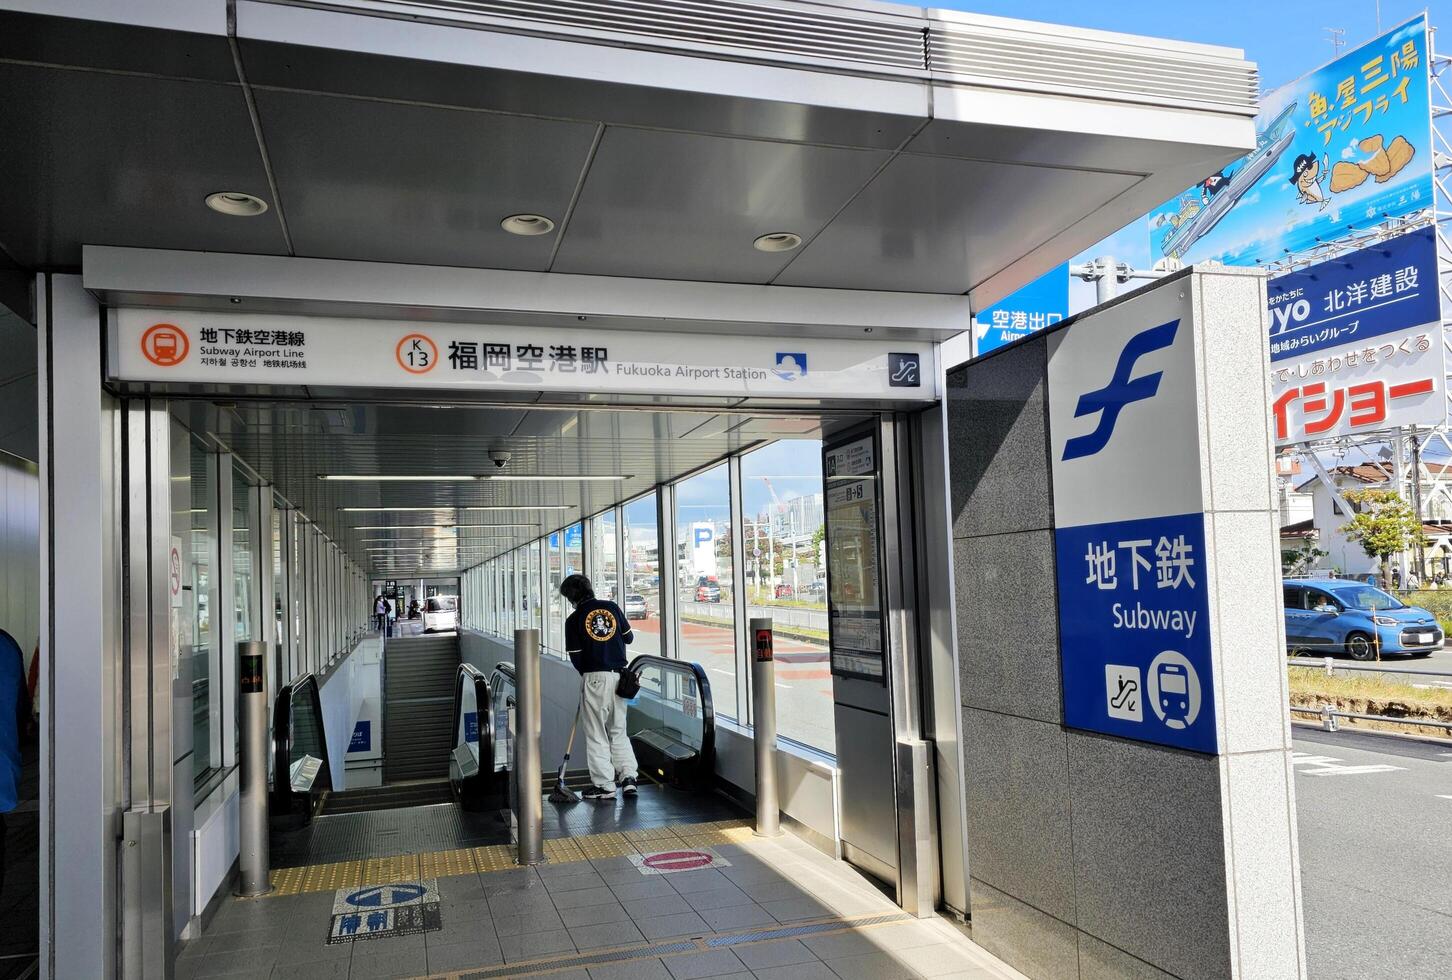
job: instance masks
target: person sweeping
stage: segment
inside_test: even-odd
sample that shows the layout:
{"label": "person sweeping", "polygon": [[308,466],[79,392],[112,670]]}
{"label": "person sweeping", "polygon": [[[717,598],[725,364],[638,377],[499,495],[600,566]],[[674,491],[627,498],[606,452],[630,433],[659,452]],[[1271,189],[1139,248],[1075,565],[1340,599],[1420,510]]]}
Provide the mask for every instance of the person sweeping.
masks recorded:
{"label": "person sweeping", "polygon": [[626,733],[627,702],[617,691],[627,664],[625,647],[633,641],[632,629],[622,609],[614,602],[596,597],[590,580],[585,575],[575,574],[566,577],[559,587],[560,594],[575,607],[565,623],[566,650],[573,664],[582,677],[582,701],[580,712],[592,785],[583,793],[584,799],[613,800],[617,790],[630,796],[637,792],[638,763]]}

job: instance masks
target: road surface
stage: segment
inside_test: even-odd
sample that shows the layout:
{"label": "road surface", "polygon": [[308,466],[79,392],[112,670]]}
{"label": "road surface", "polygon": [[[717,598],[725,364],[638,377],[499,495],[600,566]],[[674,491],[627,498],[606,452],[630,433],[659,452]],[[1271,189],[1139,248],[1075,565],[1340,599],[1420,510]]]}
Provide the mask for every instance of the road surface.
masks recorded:
{"label": "road surface", "polygon": [[1296,725],[1293,730],[1294,765],[1308,957],[1311,980],[1393,980],[1452,976],[1452,742],[1436,743],[1343,730],[1334,734]]}

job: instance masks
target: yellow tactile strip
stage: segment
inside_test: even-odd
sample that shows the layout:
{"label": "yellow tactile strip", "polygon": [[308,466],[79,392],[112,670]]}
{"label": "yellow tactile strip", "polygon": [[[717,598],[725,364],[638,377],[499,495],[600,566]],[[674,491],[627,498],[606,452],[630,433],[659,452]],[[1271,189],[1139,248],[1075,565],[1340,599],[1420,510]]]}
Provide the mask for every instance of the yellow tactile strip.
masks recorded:
{"label": "yellow tactile strip", "polygon": [[[477,847],[277,869],[271,873],[272,889],[265,898],[456,875],[495,872],[515,868],[515,848],[509,844]],[[748,840],[753,832],[745,820],[727,820],[704,823],[678,824],[655,828],[544,841],[546,860],[553,865],[684,847],[705,847]]]}

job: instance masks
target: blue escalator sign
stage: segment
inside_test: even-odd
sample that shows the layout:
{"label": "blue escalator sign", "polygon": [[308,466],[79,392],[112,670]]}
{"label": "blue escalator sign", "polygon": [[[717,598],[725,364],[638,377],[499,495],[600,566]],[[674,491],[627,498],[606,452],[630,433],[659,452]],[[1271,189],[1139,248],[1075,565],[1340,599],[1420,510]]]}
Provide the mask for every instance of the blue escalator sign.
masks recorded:
{"label": "blue escalator sign", "polygon": [[351,738],[348,752],[365,752],[371,750],[371,720],[358,720],[355,725]]}
{"label": "blue escalator sign", "polygon": [[464,717],[465,740],[470,743],[478,743],[479,739],[479,735],[478,712],[467,712]]}

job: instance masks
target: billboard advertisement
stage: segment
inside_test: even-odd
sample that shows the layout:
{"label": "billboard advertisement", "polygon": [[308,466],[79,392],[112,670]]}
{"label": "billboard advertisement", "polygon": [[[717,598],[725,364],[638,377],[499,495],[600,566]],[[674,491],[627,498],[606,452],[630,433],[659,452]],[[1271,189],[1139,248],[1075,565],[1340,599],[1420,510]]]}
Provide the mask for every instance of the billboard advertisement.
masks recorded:
{"label": "billboard advertisement", "polygon": [[1435,228],[1427,226],[1306,268],[1270,279],[1267,288],[1270,338],[1272,403],[1277,445],[1352,435],[1405,425],[1441,423],[1446,414],[1444,351]]}
{"label": "billboard advertisement", "polygon": [[1432,172],[1433,157],[1426,15],[1422,15],[1339,58],[1325,66],[1263,97],[1257,121],[1257,148],[1149,214],[1150,254],[1190,263],[1214,260],[1231,265],[1260,266],[1386,221],[1433,207]]}

